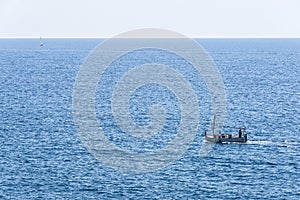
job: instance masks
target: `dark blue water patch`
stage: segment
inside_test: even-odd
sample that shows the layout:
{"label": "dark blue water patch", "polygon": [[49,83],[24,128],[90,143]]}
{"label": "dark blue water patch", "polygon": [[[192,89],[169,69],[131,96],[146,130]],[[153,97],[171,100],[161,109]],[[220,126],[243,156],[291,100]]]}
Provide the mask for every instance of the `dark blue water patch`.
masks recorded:
{"label": "dark blue water patch", "polygon": [[167,88],[154,84],[150,84],[139,88],[132,96],[133,96],[130,101],[129,108],[128,108],[132,116],[127,120],[132,120],[136,125],[141,127],[146,126],[150,123],[149,113],[150,113],[149,109],[154,105],[160,105],[166,109],[166,122],[161,130],[154,136],[150,138],[146,139],[139,138],[128,135],[128,133],[123,132],[117,124],[108,124],[114,121],[113,116],[104,115],[107,118],[101,118],[101,125],[104,127],[103,130],[113,143],[120,145],[124,149],[137,152],[142,153],[149,151],[153,151],[161,148],[174,138],[177,133],[180,123],[180,112],[179,108],[178,101],[174,94],[170,92]]}

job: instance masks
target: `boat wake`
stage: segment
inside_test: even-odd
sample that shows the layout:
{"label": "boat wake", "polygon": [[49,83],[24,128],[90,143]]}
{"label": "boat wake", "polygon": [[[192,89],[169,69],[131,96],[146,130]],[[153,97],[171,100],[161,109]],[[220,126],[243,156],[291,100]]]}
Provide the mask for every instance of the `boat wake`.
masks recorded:
{"label": "boat wake", "polygon": [[286,140],[286,141],[281,142],[267,141],[269,140],[259,141],[254,141],[248,140],[246,144],[251,145],[259,145],[274,146],[280,146],[284,147],[291,146],[299,146],[300,144],[299,142],[291,142]]}

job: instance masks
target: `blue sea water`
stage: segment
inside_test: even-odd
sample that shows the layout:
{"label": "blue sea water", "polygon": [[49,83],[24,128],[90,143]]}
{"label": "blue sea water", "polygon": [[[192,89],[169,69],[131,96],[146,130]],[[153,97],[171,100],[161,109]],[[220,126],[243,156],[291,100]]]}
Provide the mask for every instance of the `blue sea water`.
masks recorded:
{"label": "blue sea water", "polygon": [[[87,55],[102,39],[45,39],[43,48],[39,46],[39,41],[35,39],[0,39],[0,194],[0,199],[87,199],[91,198],[102,199],[263,199],[300,199],[300,193],[300,60],[300,39],[201,39],[197,40],[210,54],[223,77],[227,98],[227,114],[224,128],[225,132],[235,132],[237,127],[246,126],[249,140],[246,144],[232,144],[216,145],[206,158],[200,158],[199,153],[203,138],[202,134],[208,127],[209,101],[205,86],[200,79],[191,80],[199,84],[198,97],[203,109],[201,117],[203,120],[192,144],[183,156],[168,167],[149,173],[135,174],[118,172],[102,164],[88,151],[79,138],[72,116],[72,100],[73,88],[79,68]],[[153,84],[140,89],[132,99],[130,110],[134,115],[133,120],[140,125],[147,124],[149,120],[147,116],[148,106],[143,106],[159,101],[167,107],[167,119],[165,131],[170,133],[144,143],[122,134],[113,135],[108,133],[108,138],[120,147],[141,153],[160,148],[173,138],[173,132],[177,130],[180,112],[176,98],[163,87]],[[98,88],[96,96],[96,109],[99,122],[107,132],[115,128],[109,124],[112,120],[106,107],[101,105],[101,101],[108,96],[101,89],[110,88],[111,81]],[[144,58],[144,52],[135,52],[134,56],[137,63]],[[150,55],[157,58],[163,54],[158,51],[151,51]],[[175,65],[167,53],[164,60],[170,65]],[[186,69],[186,77],[194,72]]]}

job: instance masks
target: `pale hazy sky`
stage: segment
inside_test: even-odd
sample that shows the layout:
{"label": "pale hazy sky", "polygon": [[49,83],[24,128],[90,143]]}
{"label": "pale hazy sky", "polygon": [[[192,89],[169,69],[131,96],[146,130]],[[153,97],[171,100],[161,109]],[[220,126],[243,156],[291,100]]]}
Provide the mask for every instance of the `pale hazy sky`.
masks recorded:
{"label": "pale hazy sky", "polygon": [[300,0],[106,0],[0,0],[0,37],[8,37],[12,38],[21,37],[70,37],[74,38],[83,37],[110,37],[123,32],[139,28],[161,28],[176,31],[190,37],[300,37]]}

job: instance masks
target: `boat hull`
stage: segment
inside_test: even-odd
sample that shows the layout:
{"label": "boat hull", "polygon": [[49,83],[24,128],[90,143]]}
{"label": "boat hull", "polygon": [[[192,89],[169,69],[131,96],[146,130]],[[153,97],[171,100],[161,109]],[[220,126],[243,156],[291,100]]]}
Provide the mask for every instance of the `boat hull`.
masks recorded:
{"label": "boat hull", "polygon": [[210,142],[217,143],[243,143],[247,142],[247,134],[244,134],[242,137],[228,138],[215,137],[211,136],[205,136],[205,139]]}

